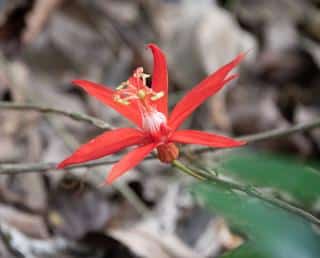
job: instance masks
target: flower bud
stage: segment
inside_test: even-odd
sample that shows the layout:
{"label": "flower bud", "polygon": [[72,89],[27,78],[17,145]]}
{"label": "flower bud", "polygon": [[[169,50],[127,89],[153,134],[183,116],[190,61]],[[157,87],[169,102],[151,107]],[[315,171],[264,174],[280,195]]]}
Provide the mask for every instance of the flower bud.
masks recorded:
{"label": "flower bud", "polygon": [[157,147],[158,157],[158,159],[162,162],[166,163],[170,163],[178,158],[179,154],[179,150],[177,146],[173,143],[165,143],[167,144],[162,144]]}

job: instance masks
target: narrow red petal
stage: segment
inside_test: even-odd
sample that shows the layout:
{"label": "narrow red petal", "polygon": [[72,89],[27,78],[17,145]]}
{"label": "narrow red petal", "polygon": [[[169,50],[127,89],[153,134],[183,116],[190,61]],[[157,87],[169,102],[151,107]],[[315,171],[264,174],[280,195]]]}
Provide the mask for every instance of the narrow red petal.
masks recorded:
{"label": "narrow red petal", "polygon": [[132,103],[128,106],[122,105],[114,101],[113,97],[114,91],[108,87],[104,86],[104,85],[85,80],[76,80],[72,81],[73,84],[80,87],[85,90],[88,94],[93,96],[106,105],[109,106],[121,114],[134,123],[139,126],[141,126],[141,119],[140,115],[139,110],[135,104],[136,103]]}
{"label": "narrow red petal", "polygon": [[106,184],[110,184],[116,179],[132,168],[134,167],[144,159],[156,146],[156,144],[152,143],[137,148],[130,152],[128,154],[112,167],[112,169],[108,175],[106,179]]}
{"label": "narrow red petal", "polygon": [[246,142],[242,141],[238,141],[231,138],[219,135],[193,130],[181,130],[175,132],[170,139],[171,141],[190,144],[197,144],[202,145],[219,148],[228,147],[237,147],[246,144]]}
{"label": "narrow red petal", "polygon": [[166,59],[164,54],[158,46],[154,44],[149,44],[147,47],[151,49],[153,56],[154,64],[153,62],[152,84],[152,89],[157,92],[163,91],[164,95],[164,96],[158,100],[157,100],[156,104],[159,111],[163,113],[167,116],[168,114],[168,75],[167,64]]}
{"label": "narrow red petal", "polygon": [[59,168],[63,168],[70,165],[84,162],[97,159],[121,150],[126,147],[142,143],[145,137],[141,132],[135,129],[129,128],[122,128],[106,132],[89,141],[89,142],[81,146],[69,157],[60,163],[57,167]]}
{"label": "narrow red petal", "polygon": [[244,58],[244,54],[239,54],[234,60],[229,63],[225,65],[208,77],[201,82],[184,96],[177,104],[174,108],[170,116],[168,123],[170,127],[174,130],[178,128],[196,108],[200,105],[209,97],[213,95],[223,87],[226,83],[235,78],[235,75],[225,78],[230,71]]}
{"label": "narrow red petal", "polygon": [[239,75],[238,74],[235,74],[231,75],[224,79],[223,83],[226,84],[231,81],[237,78],[238,78]]}

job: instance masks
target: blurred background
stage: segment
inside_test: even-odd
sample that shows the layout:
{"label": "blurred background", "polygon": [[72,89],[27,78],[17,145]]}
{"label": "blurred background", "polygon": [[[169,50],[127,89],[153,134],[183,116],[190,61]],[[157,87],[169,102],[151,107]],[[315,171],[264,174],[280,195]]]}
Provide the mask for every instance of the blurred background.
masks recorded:
{"label": "blurred background", "polygon": [[[246,135],[314,120],[320,115],[320,44],[320,2],[316,0],[241,0],[17,0],[0,0],[0,102],[30,103],[91,115],[102,119],[116,127],[129,124],[117,114],[70,84],[73,79],[87,79],[115,87],[128,78],[136,67],[143,66],[148,73],[152,73],[152,57],[145,44],[152,42],[158,44],[166,54],[169,66],[170,100],[171,107],[190,89],[211,73],[243,51],[249,52],[239,68],[240,78],[229,85],[199,108],[183,126],[235,136]],[[122,178],[112,187],[98,187],[111,167],[107,165],[91,168],[81,168],[68,171],[54,171],[49,169],[44,173],[30,173],[14,175],[1,175],[0,180],[0,237],[0,257],[151,257],[155,258],[178,257],[217,257],[225,251],[238,247],[244,240],[239,234],[232,233],[224,220],[199,207],[188,191],[190,180],[155,159],[143,163]],[[94,126],[65,117],[24,110],[4,110],[0,109],[0,166],[11,164],[49,164],[60,161],[70,154],[76,147],[102,132]],[[254,169],[264,176],[275,167],[264,168],[259,166],[280,160],[276,167],[309,161],[318,162],[320,150],[320,130],[311,131],[251,144],[246,157],[221,165],[220,161],[226,160],[225,156],[209,152],[189,159],[201,166],[218,170],[247,171],[254,173],[248,165],[254,164]],[[292,167],[281,179],[277,179],[277,169],[269,183],[264,177],[252,178],[246,174],[242,179],[269,188],[282,198],[293,203],[299,203],[314,214],[319,214],[319,196],[320,186],[314,178],[292,173],[297,166]],[[308,182],[309,192],[302,196],[297,182]],[[104,160],[113,160],[121,156],[115,155]],[[254,156],[261,152],[267,152],[266,156]],[[285,185],[288,191],[276,191]]]}

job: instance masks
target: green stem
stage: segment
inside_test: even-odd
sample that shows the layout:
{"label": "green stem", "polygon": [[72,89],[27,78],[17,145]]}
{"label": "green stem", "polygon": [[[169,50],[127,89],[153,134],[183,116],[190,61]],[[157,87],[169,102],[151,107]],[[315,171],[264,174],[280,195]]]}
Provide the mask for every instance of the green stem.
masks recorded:
{"label": "green stem", "polygon": [[256,187],[243,185],[225,180],[211,174],[204,173],[190,168],[178,160],[172,161],[172,165],[184,173],[202,181],[210,181],[215,183],[227,189],[236,190],[243,192],[251,196],[255,197],[279,207],[297,215],[298,216],[303,218],[307,220],[316,225],[320,226],[320,220],[315,217],[311,214],[299,208],[278,199],[268,196],[267,196],[260,192]]}
{"label": "green stem", "polygon": [[192,170],[186,166],[181,162],[177,160],[174,160],[172,163],[173,166],[177,168],[181,171],[188,175],[193,177],[197,179],[202,181],[207,179],[206,177],[198,172],[196,172]]}

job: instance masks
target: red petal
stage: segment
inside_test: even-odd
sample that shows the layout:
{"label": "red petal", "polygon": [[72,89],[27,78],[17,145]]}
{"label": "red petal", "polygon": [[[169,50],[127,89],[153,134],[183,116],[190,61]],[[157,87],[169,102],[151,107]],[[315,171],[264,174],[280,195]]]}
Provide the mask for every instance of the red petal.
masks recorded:
{"label": "red petal", "polygon": [[238,74],[234,74],[229,76],[225,79],[224,78],[223,84],[226,84],[231,81],[235,79],[236,78],[238,78]]}
{"label": "red petal", "polygon": [[168,123],[170,127],[174,130],[178,128],[191,113],[209,97],[219,91],[228,81],[236,77],[231,76],[226,79],[227,74],[244,58],[244,54],[239,54],[233,61],[222,67],[214,73],[205,79],[201,82],[184,96],[177,104],[174,108],[170,116]]}
{"label": "red petal", "polygon": [[106,179],[106,184],[110,184],[116,179],[132,168],[136,166],[139,163],[156,147],[156,144],[152,143],[150,144],[144,145],[135,149],[129,153],[117,163],[113,166],[111,171],[108,175]]}
{"label": "red petal", "polygon": [[121,128],[115,130],[106,132],[89,141],[89,142],[81,146],[69,157],[63,161],[58,165],[58,168],[63,168],[70,165],[84,162],[100,158],[113,153],[119,151],[124,148],[129,146],[139,144],[144,140],[145,136],[139,131],[135,129],[129,128]]}
{"label": "red petal", "polygon": [[163,91],[164,95],[163,97],[156,101],[157,109],[161,112],[165,114],[167,117],[168,113],[168,77],[167,64],[166,59],[164,54],[159,47],[154,44],[150,44],[147,46],[151,49],[153,56],[154,61],[153,65],[152,84],[152,89],[157,92]]}
{"label": "red petal", "polygon": [[115,102],[113,98],[114,90],[111,89],[101,84],[99,84],[85,80],[75,80],[71,82],[85,90],[88,94],[93,96],[106,105],[109,106],[136,124],[136,125],[141,126],[141,118],[139,110],[135,103],[131,103],[130,105],[126,106]]}
{"label": "red petal", "polygon": [[217,135],[199,131],[193,130],[181,130],[175,132],[170,139],[171,141],[190,144],[196,144],[214,147],[220,148],[225,147],[236,147],[244,145],[246,142],[242,141],[238,141],[228,137]]}

